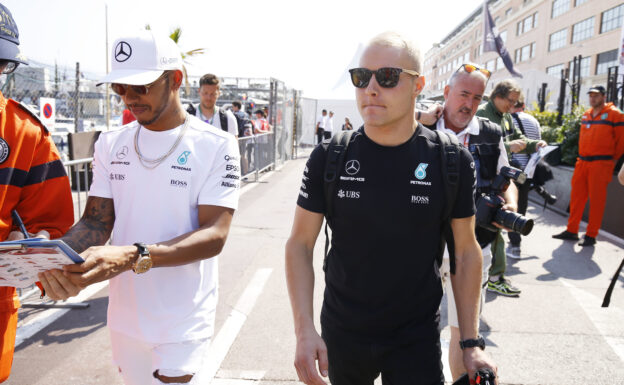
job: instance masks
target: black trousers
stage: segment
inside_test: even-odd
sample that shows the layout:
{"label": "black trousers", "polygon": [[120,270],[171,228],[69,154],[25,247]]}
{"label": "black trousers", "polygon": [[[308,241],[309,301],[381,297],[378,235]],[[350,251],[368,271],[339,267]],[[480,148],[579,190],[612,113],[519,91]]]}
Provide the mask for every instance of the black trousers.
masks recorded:
{"label": "black trousers", "polygon": [[324,137],[324,129],[320,128],[319,127],[316,134],[317,138],[317,144],[320,144],[322,141]]}
{"label": "black trousers", "polygon": [[[528,197],[530,189],[529,186],[529,179],[523,184],[516,184],[518,191],[518,203],[517,201],[518,209],[518,214],[525,215],[527,210],[528,204]],[[521,234],[516,232],[508,232],[509,240],[512,246],[520,246],[521,242]]]}
{"label": "black trousers", "polygon": [[324,327],[322,335],[328,350],[329,372],[329,378],[332,385],[373,385],[374,381],[381,373],[382,385],[411,385],[415,384],[430,385],[444,385],[444,378],[441,360],[441,351],[439,333],[436,329],[420,340],[415,342],[388,342],[378,341],[374,343],[366,343],[358,341],[351,336],[338,332],[330,331]]}

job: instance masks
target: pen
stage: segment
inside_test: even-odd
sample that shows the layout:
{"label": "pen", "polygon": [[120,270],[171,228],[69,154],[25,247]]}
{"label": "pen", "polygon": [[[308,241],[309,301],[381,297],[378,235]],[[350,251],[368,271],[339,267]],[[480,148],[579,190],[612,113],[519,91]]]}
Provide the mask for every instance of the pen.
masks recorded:
{"label": "pen", "polygon": [[20,230],[23,234],[25,238],[29,238],[29,236],[24,224],[21,218],[16,210],[12,210],[12,216],[15,223],[16,221],[16,223]]}

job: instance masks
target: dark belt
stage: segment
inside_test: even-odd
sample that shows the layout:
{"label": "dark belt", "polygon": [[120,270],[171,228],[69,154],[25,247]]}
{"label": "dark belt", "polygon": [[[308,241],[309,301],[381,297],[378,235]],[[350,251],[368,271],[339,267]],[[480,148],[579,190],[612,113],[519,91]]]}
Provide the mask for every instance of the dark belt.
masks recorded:
{"label": "dark belt", "polygon": [[586,156],[580,156],[579,154],[579,159],[586,161],[606,160],[612,160],[613,158],[612,156],[606,155]]}

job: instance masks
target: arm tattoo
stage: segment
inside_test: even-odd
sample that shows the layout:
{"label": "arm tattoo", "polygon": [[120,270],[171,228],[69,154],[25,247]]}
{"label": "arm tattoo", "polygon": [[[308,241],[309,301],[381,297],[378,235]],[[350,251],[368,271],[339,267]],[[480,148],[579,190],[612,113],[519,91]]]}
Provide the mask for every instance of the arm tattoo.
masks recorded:
{"label": "arm tattoo", "polygon": [[96,197],[89,197],[82,217],[61,239],[65,242],[77,252],[80,253],[92,246],[104,245],[109,238],[115,221],[115,216],[113,199]]}

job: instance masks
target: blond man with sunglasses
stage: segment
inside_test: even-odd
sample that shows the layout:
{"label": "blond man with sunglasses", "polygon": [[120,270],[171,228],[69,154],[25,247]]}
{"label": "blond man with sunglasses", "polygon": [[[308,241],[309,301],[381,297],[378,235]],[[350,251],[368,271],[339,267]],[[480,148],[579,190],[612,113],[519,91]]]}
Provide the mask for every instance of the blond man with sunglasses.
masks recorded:
{"label": "blond man with sunglasses", "polygon": [[[85,258],[85,263],[66,266],[64,270],[41,276],[42,283],[52,299],[63,299],[75,295],[85,287],[99,281],[110,280],[108,318],[114,362],[126,384],[138,385],[172,383],[191,383],[202,366],[202,359],[213,333],[217,296],[217,257],[225,243],[234,211],[237,207],[239,177],[239,148],[233,136],[185,112],[180,101],[179,90],[182,81],[181,56],[175,44],[165,34],[161,37],[146,31],[139,35],[120,38],[113,44],[112,71],[101,82],[109,83],[137,119],[120,130],[102,133],[95,145],[94,176],[83,218],[62,238]],[[111,236],[111,246],[103,246]]]}
{"label": "blond man with sunglasses", "polygon": [[[359,111],[364,121],[364,127],[354,133],[339,173],[336,194],[330,202],[325,201],[323,180],[327,153],[322,146],[317,146],[307,163],[297,204],[291,235],[286,246],[286,273],[297,338],[295,366],[300,380],[307,384],[322,385],[327,376],[333,385],[371,384],[380,375],[384,384],[444,384],[441,362],[438,307],[443,294],[437,264],[443,209],[445,202],[437,135],[414,120],[415,99],[425,86],[419,51],[401,35],[389,32],[373,38],[363,52],[359,68],[350,69]],[[451,213],[458,268],[452,279],[458,306],[460,333],[465,346],[463,361],[473,379],[476,370],[485,367],[497,370],[483,350],[477,331],[481,267],[481,252],[474,236],[474,215],[472,158],[467,150],[461,149],[459,154],[460,170],[459,191]],[[327,220],[332,230],[331,250],[325,262],[325,293],[321,317],[322,338],[314,326],[313,301],[314,274],[313,263],[314,245],[331,202],[333,215]]]}

